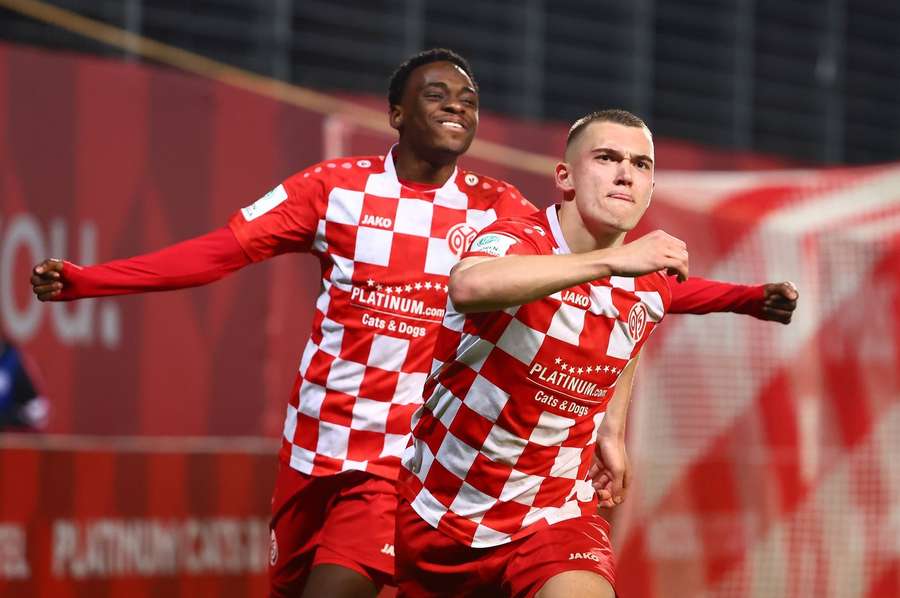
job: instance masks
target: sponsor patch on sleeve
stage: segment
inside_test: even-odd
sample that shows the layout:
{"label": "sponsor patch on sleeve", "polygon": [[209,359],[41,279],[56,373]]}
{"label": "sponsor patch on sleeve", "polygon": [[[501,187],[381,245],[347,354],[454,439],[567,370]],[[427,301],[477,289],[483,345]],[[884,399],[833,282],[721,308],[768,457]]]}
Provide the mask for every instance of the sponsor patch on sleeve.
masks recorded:
{"label": "sponsor patch on sleeve", "polygon": [[281,203],[288,197],[283,185],[280,185],[249,206],[240,209],[246,221],[251,221],[273,209]]}
{"label": "sponsor patch on sleeve", "polygon": [[511,246],[517,243],[518,239],[502,233],[487,233],[476,238],[472,243],[468,251],[471,252],[486,253],[498,257],[506,255]]}

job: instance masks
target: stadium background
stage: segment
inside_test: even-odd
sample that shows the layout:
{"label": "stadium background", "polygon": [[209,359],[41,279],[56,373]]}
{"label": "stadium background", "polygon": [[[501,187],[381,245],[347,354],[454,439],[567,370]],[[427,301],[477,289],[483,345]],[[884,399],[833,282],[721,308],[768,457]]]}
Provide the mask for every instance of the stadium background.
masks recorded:
{"label": "stadium background", "polygon": [[0,596],[261,596],[267,549],[266,517],[284,405],[309,325],[318,264],[307,256],[280,257],[200,290],[45,306],[30,298],[26,274],[38,258],[63,255],[85,264],[148,251],[213,229],[294,171],[321,159],[386,151],[394,134],[386,127],[384,89],[392,67],[410,52],[437,45],[453,47],[471,59],[482,88],[482,124],[466,167],[513,181],[539,206],[557,199],[547,176],[564,143],[566,121],[598,106],[623,106],[644,115],[657,135],[658,189],[641,231],[661,227],[689,242],[694,274],[742,282],[793,280],[801,290],[800,309],[788,328],[731,315],[672,317],[660,330],[642,365],[628,436],[636,483],[614,524],[622,597],[900,597],[900,168],[900,43],[895,34],[900,5],[870,1],[591,2],[359,1],[65,1],[0,0],[0,314],[3,328],[40,363],[53,408],[48,434],[0,436]]}

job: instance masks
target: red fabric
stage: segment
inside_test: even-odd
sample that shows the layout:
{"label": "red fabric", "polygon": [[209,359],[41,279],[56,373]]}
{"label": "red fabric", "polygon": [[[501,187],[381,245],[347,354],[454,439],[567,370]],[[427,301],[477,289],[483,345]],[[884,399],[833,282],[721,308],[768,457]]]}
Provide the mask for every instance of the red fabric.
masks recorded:
{"label": "red fabric", "polygon": [[364,472],[348,472],[333,476],[313,477],[301,473],[281,463],[272,500],[271,541],[269,555],[269,577],[272,597],[291,597],[300,595],[313,566],[321,564],[335,564],[355,571],[371,579],[377,586],[392,583],[394,571],[394,521],[397,499],[394,483]]}
{"label": "red fabric", "polygon": [[92,266],[83,267],[66,261],[62,273],[64,285],[62,292],[55,300],[64,301],[92,297],[172,290],[208,284],[251,263],[231,231],[225,226],[210,233],[168,247],[152,253]]}
{"label": "red fabric", "polygon": [[678,283],[676,277],[672,276],[670,280],[670,287],[672,291],[672,302],[668,313],[695,314],[704,314],[716,312],[731,312],[758,317],[762,317],[762,310],[764,303],[764,285],[739,285],[704,279],[697,277],[691,277],[683,283]]}
{"label": "red fabric", "polygon": [[398,475],[400,454],[407,445],[411,416],[422,400],[422,388],[430,370],[435,336],[447,304],[449,272],[471,237],[498,218],[527,214],[535,210],[511,184],[460,169],[435,191],[422,193],[400,184],[391,154],[337,158],[318,163],[291,176],[260,199],[233,214],[228,224],[248,256],[257,261],[288,251],[308,251],[320,260],[321,279],[311,334],[303,352],[283,427],[281,460],[301,472],[323,477],[349,470],[362,470],[394,480]]}
{"label": "red fabric", "polygon": [[533,597],[549,579],[563,572],[581,570],[593,572],[615,585],[615,561],[609,535],[609,523],[595,514],[568,520],[546,528],[526,538],[492,548],[472,548],[456,541],[432,527],[418,516],[407,501],[400,499],[397,511],[397,580],[401,595],[410,598],[474,595]]}
{"label": "red fabric", "polygon": [[0,596],[42,598],[96,598],[100,596],[126,596],[130,598],[206,596],[240,598],[265,596],[269,501],[275,475],[271,454],[261,439],[252,453],[246,447],[218,439],[164,439],[124,437],[111,442],[102,438],[54,435],[51,443],[32,435],[0,434],[0,538]]}
{"label": "red fabric", "polygon": [[[670,300],[667,277],[655,272],[639,277],[610,277],[583,283],[511,309],[461,315],[450,303],[436,338],[432,370],[423,392],[425,404],[413,420],[412,441],[404,453],[399,492],[425,520],[456,540],[474,547],[496,546],[537,532],[543,527],[595,512],[596,496],[587,478],[597,431],[616,382],[630,359],[635,358],[663,317]],[[485,228],[461,257],[478,256],[569,254],[554,207],[527,217],[502,219]]]}

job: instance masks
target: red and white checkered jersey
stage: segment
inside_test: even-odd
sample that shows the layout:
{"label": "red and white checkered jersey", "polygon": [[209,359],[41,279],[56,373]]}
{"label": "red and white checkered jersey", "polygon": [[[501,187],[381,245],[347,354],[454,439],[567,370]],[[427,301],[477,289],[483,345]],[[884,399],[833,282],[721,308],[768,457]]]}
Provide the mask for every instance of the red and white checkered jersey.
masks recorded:
{"label": "red and white checkered jersey", "polygon": [[[403,456],[399,490],[423,519],[462,543],[475,547],[496,546],[521,537],[546,525],[595,512],[596,496],[587,477],[598,428],[622,369],[638,352],[671,303],[671,295],[666,275],[657,273],[635,278],[612,277],[581,284],[524,305],[493,312],[460,314],[449,304],[436,343],[432,371],[424,390],[425,403],[413,417],[412,439]],[[503,219],[481,231],[464,256],[542,255],[570,253],[559,227],[556,205],[528,217]]]}
{"label": "red and white checkered jersey", "polygon": [[533,213],[535,208],[509,183],[457,169],[445,184],[433,191],[417,191],[399,183],[390,151],[387,156],[340,158],[320,163],[292,176],[261,199],[234,214],[228,224],[249,257],[256,262],[284,252],[311,252],[321,260],[322,278],[313,325],[288,406],[283,435],[281,459],[299,472],[324,476],[347,470],[362,470],[396,480],[400,455],[407,444],[411,415],[422,400],[422,388],[429,370],[435,337],[445,310],[449,271],[478,230],[502,216]]}

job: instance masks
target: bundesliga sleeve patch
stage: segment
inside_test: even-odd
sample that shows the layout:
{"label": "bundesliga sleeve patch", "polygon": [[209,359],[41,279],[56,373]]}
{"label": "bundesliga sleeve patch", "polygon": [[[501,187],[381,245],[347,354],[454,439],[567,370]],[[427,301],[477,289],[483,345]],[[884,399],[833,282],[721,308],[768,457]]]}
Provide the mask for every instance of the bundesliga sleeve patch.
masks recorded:
{"label": "bundesliga sleeve patch", "polygon": [[288,197],[283,185],[280,185],[249,206],[240,209],[246,221],[251,221],[273,209],[281,203]]}
{"label": "bundesliga sleeve patch", "polygon": [[469,252],[486,253],[498,257],[505,256],[512,245],[517,243],[519,239],[500,233],[489,233],[476,238],[469,248]]}

